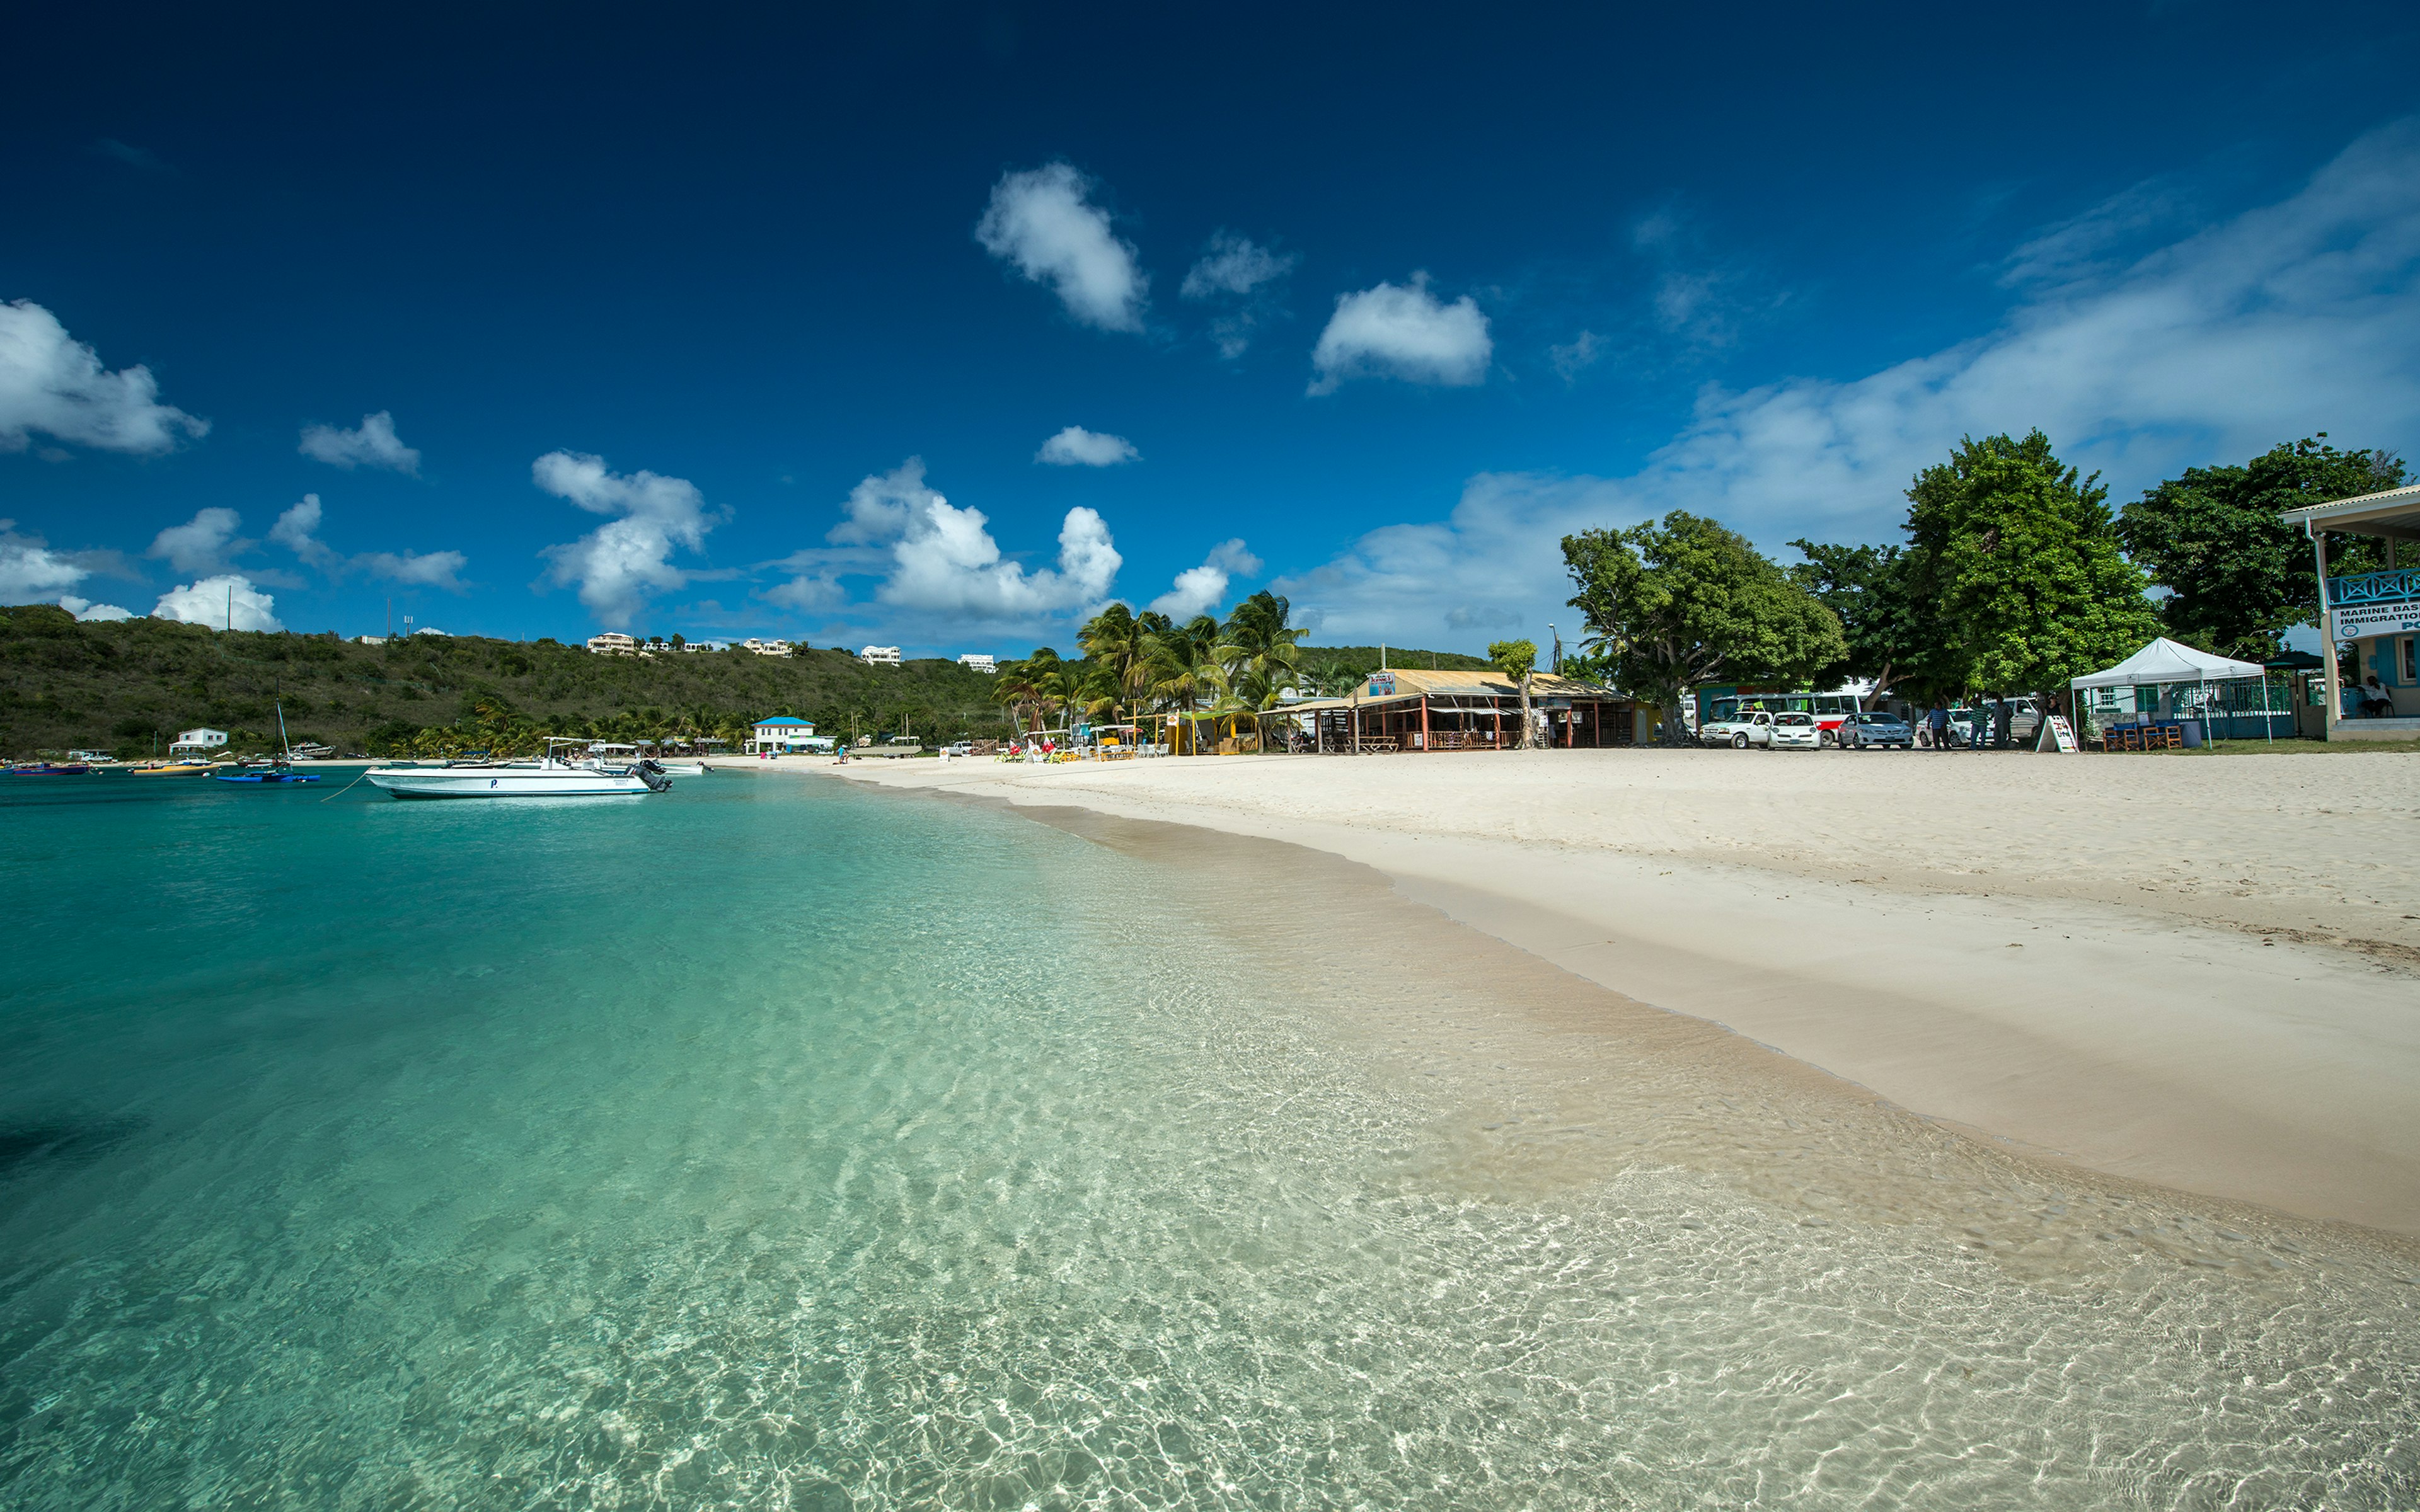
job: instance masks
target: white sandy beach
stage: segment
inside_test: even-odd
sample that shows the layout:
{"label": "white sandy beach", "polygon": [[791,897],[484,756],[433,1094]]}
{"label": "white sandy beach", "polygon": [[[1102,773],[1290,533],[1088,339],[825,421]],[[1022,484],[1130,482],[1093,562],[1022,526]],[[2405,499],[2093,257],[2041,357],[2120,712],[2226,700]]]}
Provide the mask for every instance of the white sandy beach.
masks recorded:
{"label": "white sandy beach", "polygon": [[1628,750],[1345,758],[1246,757],[1033,766],[978,762],[787,763],[771,769],[1106,812],[1293,841],[1375,867],[1408,896],[1642,1002],[1716,1022],[1931,1118],[2105,1172],[2314,1216],[2420,1233],[2420,757],[2389,753],[2123,759],[1993,753],[1792,753]]}

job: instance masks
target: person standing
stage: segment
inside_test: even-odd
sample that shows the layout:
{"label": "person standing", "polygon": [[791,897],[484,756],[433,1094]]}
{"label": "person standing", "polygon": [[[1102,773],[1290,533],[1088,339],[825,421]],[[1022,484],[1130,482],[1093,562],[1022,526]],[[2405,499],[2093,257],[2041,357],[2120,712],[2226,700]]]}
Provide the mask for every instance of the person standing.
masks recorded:
{"label": "person standing", "polygon": [[1948,737],[1949,720],[1947,709],[1937,701],[1931,708],[1926,717],[1931,735],[1931,748],[1935,750],[1946,750],[1949,748]]}

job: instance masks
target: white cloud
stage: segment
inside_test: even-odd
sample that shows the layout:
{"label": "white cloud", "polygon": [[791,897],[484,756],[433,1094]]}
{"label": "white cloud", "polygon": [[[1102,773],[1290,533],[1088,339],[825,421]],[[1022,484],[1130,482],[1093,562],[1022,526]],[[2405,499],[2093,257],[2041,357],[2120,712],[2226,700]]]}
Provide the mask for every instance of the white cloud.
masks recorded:
{"label": "white cloud", "polygon": [[422,454],[399,440],[390,410],[365,415],[358,428],[347,430],[318,424],[302,429],[298,451],[302,455],[349,471],[361,466],[391,470],[416,477]]}
{"label": "white cloud", "polygon": [[98,603],[70,594],[60,596],[58,604],[81,621],[122,621],[134,617],[132,611],[120,606],[103,603]]}
{"label": "white cloud", "polygon": [[283,513],[271,532],[271,539],[287,548],[304,562],[333,574],[358,569],[377,578],[410,585],[435,587],[458,594],[468,588],[457,576],[467,564],[467,557],[459,551],[411,552],[370,552],[348,559],[318,537],[324,512],[318,495],[311,493]]}
{"label": "white cloud", "polygon": [[452,549],[423,553],[409,551],[400,552],[373,552],[352,558],[350,564],[374,577],[409,585],[433,587],[458,594],[467,590],[457,575],[467,565],[467,556]]}
{"label": "white cloud", "polygon": [[578,584],[580,599],[602,624],[617,628],[628,626],[644,607],[649,593],[680,588],[693,576],[672,564],[671,558],[676,549],[699,550],[713,523],[699,490],[688,480],[644,471],[625,475],[611,472],[601,457],[557,451],[535,460],[532,476],[538,486],[591,513],[619,517],[577,541],[545,548],[555,583]]}
{"label": "white cloud", "polygon": [[[1624,526],[1677,507],[1717,517],[1785,556],[1787,539],[1896,540],[1909,478],[1967,436],[2042,427],[2069,462],[2105,472],[2118,501],[2191,464],[2243,460],[2283,440],[2326,429],[2340,445],[2397,444],[2420,421],[2420,122],[2406,120],[2362,137],[2290,196],[2128,258],[2116,254],[2127,227],[2056,227],[2059,250],[2031,240],[2011,258],[2034,287],[1990,332],[1850,381],[1797,378],[1743,392],[1707,391],[1683,431],[1625,479],[1479,474],[1446,520],[1382,527],[1329,563],[1276,584],[1338,633],[1434,635],[1445,611],[1512,613],[1525,627],[1570,617],[1558,538],[1585,525]],[[2113,218],[2136,218],[2139,200],[2120,195]]]}
{"label": "white cloud", "polygon": [[0,518],[0,606],[47,601],[79,585],[90,571],[67,555],[51,550],[40,537],[17,534],[13,520]]}
{"label": "white cloud", "polygon": [[177,586],[160,597],[152,612],[153,617],[217,626],[233,629],[273,632],[285,628],[273,613],[273,597],[259,591],[248,578],[239,575],[221,575]]}
{"label": "white cloud", "polygon": [[1171,589],[1152,601],[1147,608],[1181,620],[1215,610],[1223,603],[1232,577],[1257,575],[1264,563],[1248,549],[1243,539],[1233,538],[1215,546],[1202,564],[1178,573]]}
{"label": "white cloud", "polygon": [[1120,436],[1092,432],[1079,425],[1069,425],[1047,440],[1034,457],[1035,462],[1063,466],[1108,467],[1140,459],[1140,455],[1131,442]]}
{"label": "white cloud", "polygon": [[1222,231],[1214,236],[1202,255],[1188,270],[1179,291],[1187,300],[1204,300],[1225,295],[1244,296],[1288,274],[1299,263],[1298,254],[1278,254],[1242,237]]}
{"label": "white cloud", "polygon": [[1257,329],[1278,312],[1274,289],[1299,263],[1298,254],[1280,254],[1223,229],[1215,235],[1185,278],[1179,293],[1188,301],[1218,301],[1230,307],[1213,320],[1209,331],[1223,358],[1233,360],[1247,350]]}
{"label": "white cloud", "polygon": [[235,538],[241,518],[236,511],[220,507],[201,508],[188,523],[164,529],[158,533],[147,554],[154,558],[165,558],[175,572],[191,575],[206,575],[223,572],[234,557],[250,548],[254,543]]}
{"label": "white cloud", "polygon": [[138,364],[115,372],[104,369],[94,347],[73,340],[52,312],[28,301],[0,303],[0,453],[26,450],[31,433],[40,432],[62,441],[125,453],[150,454],[172,450],[180,434],[197,439],[209,430],[209,423],[157,401],[158,386],[147,367]]}
{"label": "white cloud", "polygon": [[281,514],[270,532],[270,539],[287,548],[306,563],[331,570],[342,567],[344,558],[317,538],[322,517],[321,502],[317,493],[311,493]]}
{"label": "white cloud", "polygon": [[1113,235],[1108,214],[1087,200],[1093,183],[1066,162],[1053,162],[1037,169],[1006,174],[996,186],[974,235],[988,254],[1013,263],[1028,280],[1049,283],[1072,315],[1081,322],[1109,331],[1140,332],[1148,279],[1138,267],[1135,249]]}
{"label": "white cloud", "polygon": [[1482,382],[1493,351],[1488,320],[1468,295],[1444,305],[1428,291],[1426,273],[1416,273],[1408,286],[1382,283],[1373,288],[1338,297],[1336,309],[1313,349],[1316,376],[1308,392],[1313,394],[1332,393],[1343,381],[1359,377],[1381,377],[1445,386],[1470,386]]}
{"label": "white cloud", "polygon": [[[1123,560],[1098,513],[1081,506],[1068,511],[1062,524],[1056,569],[1031,569],[1003,556],[981,511],[954,506],[925,484],[922,458],[911,458],[888,474],[869,475],[853,489],[844,507],[848,517],[827,535],[833,543],[882,548],[869,558],[888,567],[876,597],[884,604],[955,619],[981,621],[1028,621],[1082,609],[1103,601]],[[805,584],[830,580],[826,575],[772,591],[812,599],[822,592]]]}

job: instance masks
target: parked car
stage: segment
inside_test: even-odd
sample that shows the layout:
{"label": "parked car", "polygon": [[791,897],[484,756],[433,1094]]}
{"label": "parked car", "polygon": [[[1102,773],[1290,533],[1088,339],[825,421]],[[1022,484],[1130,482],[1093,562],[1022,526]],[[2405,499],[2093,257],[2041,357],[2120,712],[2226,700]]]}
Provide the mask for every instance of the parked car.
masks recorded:
{"label": "parked car", "polygon": [[1768,746],[1770,749],[1797,748],[1820,750],[1824,744],[1824,733],[1816,717],[1807,713],[1786,712],[1774,716]]}
{"label": "parked car", "polygon": [[1914,748],[1915,735],[1913,728],[1895,715],[1883,712],[1859,713],[1842,727],[1840,742],[1844,748]]}
{"label": "parked car", "polygon": [[1754,746],[1769,747],[1772,743],[1774,716],[1762,710],[1745,710],[1730,718],[1705,722],[1699,730],[1699,739],[1701,744],[1730,747],[1742,749]]}
{"label": "parked car", "polygon": [[974,743],[970,740],[959,740],[943,748],[943,753],[954,758],[962,758],[972,754]]}

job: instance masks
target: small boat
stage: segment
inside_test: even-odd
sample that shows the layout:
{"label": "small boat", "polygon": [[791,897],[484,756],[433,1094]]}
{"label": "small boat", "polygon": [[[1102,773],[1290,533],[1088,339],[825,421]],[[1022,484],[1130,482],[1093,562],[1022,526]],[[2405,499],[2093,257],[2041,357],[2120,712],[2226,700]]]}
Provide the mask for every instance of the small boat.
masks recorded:
{"label": "small boat", "polygon": [[136,765],[129,769],[132,775],[163,777],[204,775],[211,771],[211,764],[185,762],[167,762]]}
{"label": "small boat", "polygon": [[654,761],[641,761],[629,766],[612,766],[597,761],[576,762],[559,758],[556,748],[582,744],[575,740],[550,738],[546,755],[535,762],[454,764],[440,767],[395,766],[371,769],[363,778],[396,797],[414,799],[542,796],[642,795],[669,790],[672,779]]}
{"label": "small boat", "polygon": [[320,781],[320,775],[295,772],[290,765],[292,748],[284,724],[281,701],[276,707],[280,730],[282,755],[273,761],[245,761],[234,771],[214,774],[213,780],[228,783],[254,784],[303,784]]}
{"label": "small boat", "polygon": [[12,775],[86,775],[94,769],[87,763],[56,763],[43,762],[11,766],[6,769]]}

